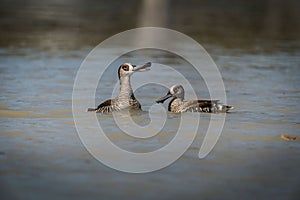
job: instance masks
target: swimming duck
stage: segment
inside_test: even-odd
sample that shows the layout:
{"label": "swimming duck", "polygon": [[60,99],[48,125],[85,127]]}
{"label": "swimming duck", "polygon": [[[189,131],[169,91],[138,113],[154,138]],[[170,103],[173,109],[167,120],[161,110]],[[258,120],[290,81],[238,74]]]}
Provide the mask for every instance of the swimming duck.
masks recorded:
{"label": "swimming duck", "polygon": [[133,65],[129,63],[124,63],[119,67],[118,71],[118,75],[120,82],[120,92],[118,96],[116,98],[107,100],[102,103],[96,108],[88,108],[88,111],[94,111],[98,113],[109,113],[115,111],[119,111],[124,109],[128,109],[141,110],[141,105],[137,99],[135,97],[130,83],[130,79],[131,75],[135,72],[142,72],[150,70],[151,62],[149,62],[141,66],[139,66]]}
{"label": "swimming duck", "polygon": [[176,113],[189,112],[205,112],[209,113],[226,112],[234,108],[233,106],[229,106],[219,103],[219,100],[200,100],[184,101],[184,89],[182,85],[173,85],[169,90],[169,91],[166,96],[162,97],[155,102],[159,103],[163,103],[166,100],[171,97],[173,97],[168,106],[168,111]]}

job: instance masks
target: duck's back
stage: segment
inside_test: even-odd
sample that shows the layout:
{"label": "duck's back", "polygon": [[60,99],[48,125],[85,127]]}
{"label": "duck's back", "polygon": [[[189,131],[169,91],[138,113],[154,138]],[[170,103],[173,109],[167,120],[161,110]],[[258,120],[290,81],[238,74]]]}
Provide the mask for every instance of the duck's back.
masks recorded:
{"label": "duck's back", "polygon": [[182,112],[200,112],[213,113],[222,112],[226,112],[229,110],[233,109],[233,107],[232,106],[228,106],[218,102],[220,101],[218,100],[197,100],[193,101],[189,101],[185,102],[184,103],[182,107]]}

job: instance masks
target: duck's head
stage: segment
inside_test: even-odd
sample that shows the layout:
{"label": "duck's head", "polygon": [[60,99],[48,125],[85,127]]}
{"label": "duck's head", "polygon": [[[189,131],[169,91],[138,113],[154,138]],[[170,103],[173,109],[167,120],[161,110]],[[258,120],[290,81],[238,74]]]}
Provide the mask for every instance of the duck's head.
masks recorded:
{"label": "duck's head", "polygon": [[184,89],[182,85],[173,85],[169,90],[166,96],[160,98],[155,102],[158,103],[162,103],[167,100],[167,99],[171,97],[178,98],[183,100],[184,98]]}
{"label": "duck's head", "polygon": [[129,63],[124,63],[119,67],[118,71],[118,75],[119,79],[122,77],[129,76],[135,72],[142,72],[150,70],[151,62],[150,62],[146,63],[147,64],[136,66],[138,65],[133,65]]}

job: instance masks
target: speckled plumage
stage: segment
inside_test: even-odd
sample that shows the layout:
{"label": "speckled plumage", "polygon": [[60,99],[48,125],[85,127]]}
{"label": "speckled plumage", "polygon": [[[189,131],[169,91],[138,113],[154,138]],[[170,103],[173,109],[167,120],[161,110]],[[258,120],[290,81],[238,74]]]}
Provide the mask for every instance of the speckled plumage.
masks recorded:
{"label": "speckled plumage", "polygon": [[162,97],[155,102],[159,103],[163,103],[166,100],[171,97],[173,97],[168,106],[168,111],[176,113],[189,112],[202,112],[211,113],[226,112],[234,108],[233,106],[228,106],[220,103],[219,100],[200,100],[184,101],[184,90],[182,86],[180,85],[175,85],[170,88],[170,89],[166,96]]}
{"label": "speckled plumage", "polygon": [[113,99],[107,100],[102,103],[96,108],[89,108],[88,111],[94,111],[98,113],[110,113],[115,111],[119,111],[125,109],[137,110],[141,110],[141,105],[135,97],[130,83],[130,77],[134,72],[139,71],[148,71],[150,66],[152,66],[150,62],[142,66],[138,66],[132,65],[129,63],[125,63],[120,66],[118,70],[118,74],[120,81],[120,91],[119,95],[115,98]]}

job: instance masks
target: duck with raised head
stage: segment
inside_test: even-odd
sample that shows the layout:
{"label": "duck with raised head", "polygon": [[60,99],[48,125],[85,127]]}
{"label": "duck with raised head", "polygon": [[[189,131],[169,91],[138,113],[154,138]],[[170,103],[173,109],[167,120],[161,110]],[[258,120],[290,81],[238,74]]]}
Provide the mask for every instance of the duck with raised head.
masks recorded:
{"label": "duck with raised head", "polygon": [[198,100],[184,101],[184,89],[182,85],[173,85],[169,90],[166,96],[162,97],[155,102],[160,103],[162,103],[169,98],[173,98],[170,102],[168,106],[168,111],[176,113],[189,112],[203,112],[210,113],[227,112],[235,107],[231,106],[225,105],[219,102],[219,100]]}
{"label": "duck with raised head", "polygon": [[150,70],[151,64],[151,62],[149,62],[145,64],[140,66],[133,65],[129,63],[124,63],[119,67],[118,71],[118,75],[120,83],[120,90],[119,94],[116,98],[107,100],[102,103],[96,108],[88,108],[88,111],[94,111],[98,113],[109,113],[115,111],[119,111],[125,109],[141,110],[141,105],[137,99],[135,97],[131,86],[130,79],[131,75],[136,72],[142,72]]}

